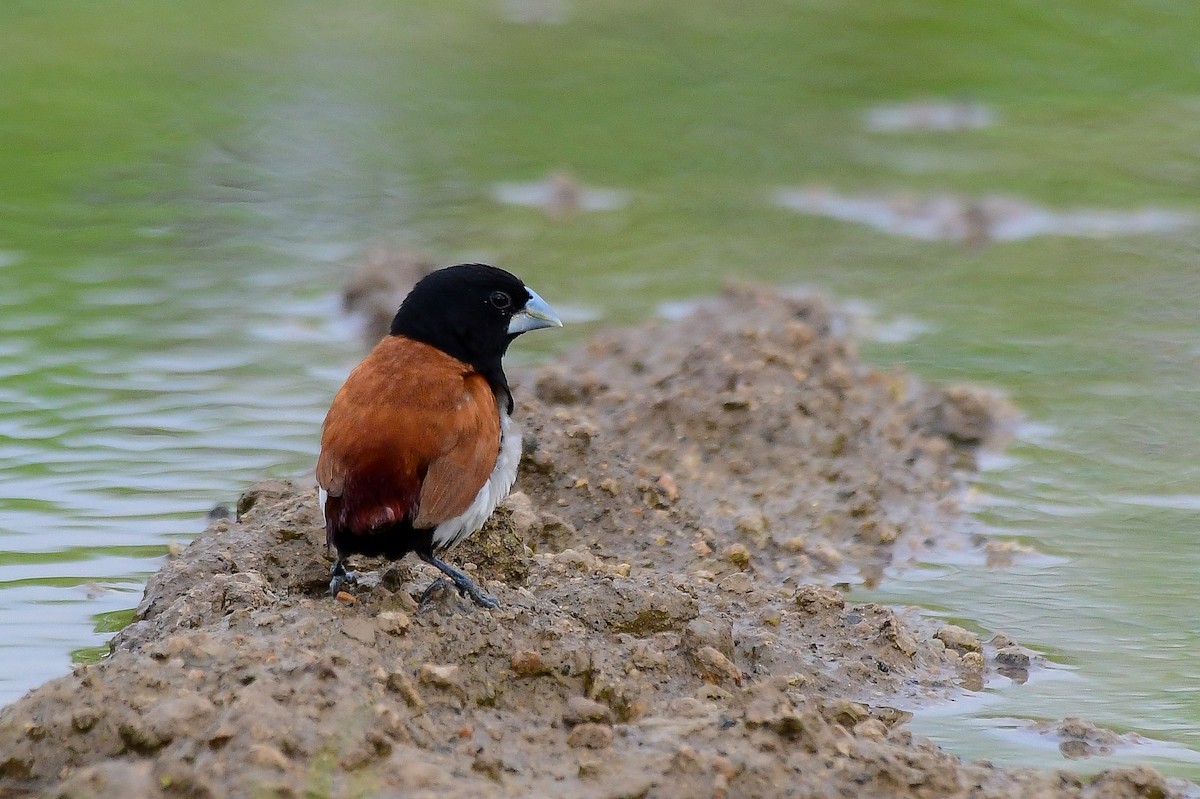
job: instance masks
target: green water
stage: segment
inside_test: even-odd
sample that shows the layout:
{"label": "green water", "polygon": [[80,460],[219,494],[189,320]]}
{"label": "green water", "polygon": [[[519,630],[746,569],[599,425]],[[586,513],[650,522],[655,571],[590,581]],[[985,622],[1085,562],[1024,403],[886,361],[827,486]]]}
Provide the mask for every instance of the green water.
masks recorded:
{"label": "green water", "polygon": [[[916,337],[863,344],[868,357],[941,380],[971,380],[1003,389],[1029,416],[1016,443],[987,466],[976,503],[980,526],[1036,550],[1010,569],[989,569],[972,552],[902,573],[855,597],[916,606],[984,633],[1002,630],[1045,653],[1052,665],[1022,687],[999,680],[981,694],[918,714],[913,726],[960,753],[1010,763],[1063,766],[1054,745],[1024,731],[1027,722],[1073,715],[1164,742],[1126,750],[1116,762],[1152,762],[1173,774],[1200,778],[1200,632],[1193,595],[1200,554],[1200,325],[1200,239],[1195,228],[1163,235],[1084,239],[1046,236],[981,248],[907,239],[775,207],[775,190],[820,182],[846,192],[881,190],[1000,192],[1055,207],[1157,208],[1200,213],[1200,6],[1181,0],[964,3],[873,0],[857,3],[533,2],[553,19],[514,23],[514,2],[209,3],[148,0],[7,3],[0,5],[0,684],[4,700],[98,653],[168,546],[200,530],[205,512],[257,477],[307,472],[327,399],[360,353],[354,328],[338,314],[337,289],[354,254],[376,241],[420,247],[445,260],[487,259],[515,270],[575,320],[636,321],[665,303],[713,292],[729,276],[811,286],[870,305],[880,320],[916,320]],[[996,112],[995,126],[956,133],[871,134],[863,115],[874,104],[929,96],[980,101]],[[625,206],[564,220],[492,199],[494,183],[537,180],[561,168],[591,185],[629,192]],[[582,339],[598,323],[581,321],[559,335],[521,343],[526,359]]]}

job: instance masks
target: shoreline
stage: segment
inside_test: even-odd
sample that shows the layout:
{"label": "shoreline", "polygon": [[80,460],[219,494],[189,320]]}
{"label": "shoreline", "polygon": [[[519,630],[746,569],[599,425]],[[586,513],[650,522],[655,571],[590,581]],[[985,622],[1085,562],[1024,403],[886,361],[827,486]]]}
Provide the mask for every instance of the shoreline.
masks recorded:
{"label": "shoreline", "polygon": [[924,388],[907,375],[865,367],[825,303],[742,286],[680,320],[607,332],[538,370],[512,375],[527,447],[515,493],[480,533],[452,552],[502,604],[488,613],[449,593],[418,611],[414,601],[432,576],[414,560],[360,563],[367,574],[350,604],[323,596],[329,565],[312,488],[271,480],[243,493],[236,521],[218,520],[151,579],[134,622],[114,638],[111,657],[40,687],[0,711],[0,795],[111,796],[503,796],[1001,796],[1087,797],[1182,796],[1187,784],[1142,767],[1107,770],[1095,777],[963,762],[904,728],[910,708],[980,687],[994,670],[1037,668],[1037,656],[1010,640],[981,641],[970,632],[875,605],[849,605],[834,584],[851,571],[870,583],[886,568],[964,541],[967,525],[959,501],[980,445],[1001,436],[1016,411],[977,388]]}

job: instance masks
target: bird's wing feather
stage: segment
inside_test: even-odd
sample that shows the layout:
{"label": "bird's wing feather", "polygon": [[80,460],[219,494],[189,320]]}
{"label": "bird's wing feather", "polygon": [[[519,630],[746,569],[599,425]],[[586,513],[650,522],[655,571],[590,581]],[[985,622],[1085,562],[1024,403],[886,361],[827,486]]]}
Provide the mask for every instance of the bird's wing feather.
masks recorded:
{"label": "bird's wing feather", "polygon": [[487,381],[477,374],[467,380],[462,404],[458,406],[452,416],[457,428],[450,447],[430,463],[419,497],[419,512],[413,524],[418,529],[429,528],[460,515],[467,510],[495,467],[500,445],[500,425],[496,398]]}
{"label": "bird's wing feather", "polygon": [[499,419],[495,397],[487,381],[465,364],[429,346],[401,337],[385,338],[351,374],[334,399],[323,428],[321,453],[317,465],[317,481],[327,492],[327,527],[331,537],[335,528],[358,534],[388,523],[412,519],[416,528],[432,526],[465,510],[492,471],[499,446]]}

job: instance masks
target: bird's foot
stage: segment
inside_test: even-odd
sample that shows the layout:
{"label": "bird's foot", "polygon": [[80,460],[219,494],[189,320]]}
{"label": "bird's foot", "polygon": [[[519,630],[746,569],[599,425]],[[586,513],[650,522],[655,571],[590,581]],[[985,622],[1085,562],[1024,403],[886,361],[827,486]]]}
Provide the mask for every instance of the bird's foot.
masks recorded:
{"label": "bird's foot", "polygon": [[444,590],[449,590],[451,587],[451,582],[442,577],[438,577],[428,585],[420,597],[418,610],[424,609],[434,598],[438,593]]}
{"label": "bird's foot", "polygon": [[336,597],[339,592],[347,585],[353,585],[357,583],[358,576],[357,572],[347,570],[344,565],[340,557],[334,564],[331,570],[331,574],[329,586],[329,594]]}
{"label": "bird's foot", "polygon": [[[499,604],[497,600],[486,594],[463,572],[432,555],[426,556],[422,555],[421,559],[438,569],[449,578],[461,593],[469,597],[479,606],[490,609],[496,608]],[[444,586],[446,582],[444,578],[437,578],[422,595],[421,606],[424,604],[436,587]]]}

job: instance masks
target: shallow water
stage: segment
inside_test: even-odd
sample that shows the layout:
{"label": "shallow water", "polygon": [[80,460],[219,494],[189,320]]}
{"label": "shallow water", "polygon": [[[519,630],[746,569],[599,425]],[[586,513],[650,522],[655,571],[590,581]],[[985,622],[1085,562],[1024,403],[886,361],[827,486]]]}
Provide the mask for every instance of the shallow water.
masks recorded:
{"label": "shallow water", "polygon": [[[357,4],[352,12],[265,2],[251,10],[143,0],[76,8],[68,18],[30,2],[0,8],[0,109],[0,192],[0,470],[0,701],[101,653],[170,543],[196,533],[207,511],[261,476],[307,473],[327,400],[360,353],[355,327],[339,315],[337,290],[355,254],[380,241],[424,248],[444,260],[488,259],[517,270],[550,302],[621,324],[713,291],[729,276],[819,287],[872,312],[866,354],[934,379],[983,382],[1009,394],[1029,419],[1005,455],[991,458],[973,499],[980,528],[1033,550],[1010,568],[991,568],[971,552],[894,575],[853,597],[914,605],[987,635],[1001,630],[1043,653],[1052,664],[1023,686],[997,680],[980,694],[917,714],[913,727],[965,755],[1054,767],[1065,764],[1055,747],[1022,725],[1072,715],[1160,741],[1074,767],[1149,760],[1171,773],[1200,778],[1200,636],[1192,597],[1200,555],[1198,249],[1194,230],[1098,240],[1045,236],[972,248],[889,236],[848,222],[800,216],[772,203],[779,186],[825,184],[864,194],[898,191],[1020,196],[1046,208],[1163,208],[1198,214],[1200,108],[1189,61],[1200,12],[1181,2],[1161,18],[1138,4],[1060,3],[1055,26],[1033,26],[1014,8],[998,5],[985,20],[948,6],[876,2],[857,10],[796,3],[745,13],[679,3]],[[990,127],[952,132],[878,134],[863,126],[868,109],[925,95],[974,96],[995,114]],[[495,201],[496,186],[533,186],[559,171],[622,199],[566,216]],[[594,324],[582,322],[556,335],[520,342],[517,358],[532,359],[583,338]],[[1123,34],[1097,49],[1072,34],[1117,19]],[[1031,73],[1014,81],[1013,51]],[[974,41],[978,25],[994,32],[996,42]]]}

